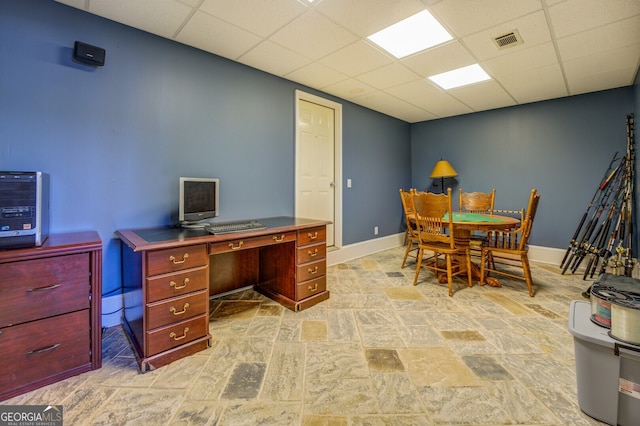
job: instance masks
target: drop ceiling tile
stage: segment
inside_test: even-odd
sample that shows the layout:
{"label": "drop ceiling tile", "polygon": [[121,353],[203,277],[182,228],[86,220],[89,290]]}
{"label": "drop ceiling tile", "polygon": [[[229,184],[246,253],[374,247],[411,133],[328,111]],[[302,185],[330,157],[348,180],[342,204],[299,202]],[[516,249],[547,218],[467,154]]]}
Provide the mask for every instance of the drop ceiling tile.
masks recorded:
{"label": "drop ceiling tile", "polygon": [[302,67],[312,62],[307,58],[297,53],[291,51],[268,40],[267,40],[243,55],[238,60],[239,62],[275,75],[282,76]]}
{"label": "drop ceiling tile", "polygon": [[180,27],[193,9],[184,4],[174,0],[143,0],[133,2],[129,0],[92,0],[89,4],[89,11],[94,14],[167,38],[172,38],[175,33]]}
{"label": "drop ceiling tile", "polygon": [[640,2],[637,0],[567,0],[566,2],[560,3],[549,8],[549,14],[554,31],[556,37],[561,38],[623,19],[640,14]]}
{"label": "drop ceiling tile", "polygon": [[308,7],[299,2],[290,0],[274,0],[266,1],[244,0],[205,0],[200,7],[200,10],[210,14],[250,32],[266,37],[272,34],[292,21],[306,11]]}
{"label": "drop ceiling tile", "polygon": [[502,86],[519,104],[541,101],[547,99],[552,99],[566,96],[569,94],[565,84],[563,74],[558,63],[549,66],[532,69],[525,69],[509,74],[501,75],[499,81]]}
{"label": "drop ceiling tile", "polygon": [[442,91],[424,79],[420,79],[386,89],[386,92],[400,99],[405,99],[417,97],[423,97],[427,98],[431,96],[435,96]]}
{"label": "drop ceiling tile", "polygon": [[178,41],[230,59],[236,59],[260,42],[260,38],[254,34],[250,33],[203,12],[196,12],[175,38]]}
{"label": "drop ceiling tile", "polygon": [[320,62],[332,68],[340,71],[352,77],[391,63],[395,60],[363,40],[360,40],[331,54],[320,60]]}
{"label": "drop ceiling tile", "polygon": [[396,62],[390,64],[358,76],[358,80],[378,88],[383,89],[420,79],[421,77],[401,64]]}
{"label": "drop ceiling tile", "polygon": [[515,19],[531,13],[542,8],[539,0],[519,0],[515,1],[493,0],[484,0],[480,1],[472,0],[445,0],[435,4],[430,8],[436,18],[446,27],[450,29],[455,33],[457,37],[463,37]]}
{"label": "drop ceiling tile", "polygon": [[474,112],[471,108],[448,94],[445,92],[434,87],[434,89],[428,96],[420,95],[408,98],[407,97],[406,101],[440,118],[455,115]]}
{"label": "drop ceiling tile", "polygon": [[457,41],[452,41],[439,46],[411,56],[403,59],[399,61],[422,77],[427,77],[455,69],[472,64],[476,62],[475,58]]}
{"label": "drop ceiling tile", "polygon": [[197,7],[201,0],[176,0],[188,6],[193,8]]}
{"label": "drop ceiling tile", "polygon": [[603,52],[598,54],[585,57],[578,58],[565,62],[565,72],[569,86],[570,94],[579,94],[599,90],[603,84],[610,88],[627,86],[633,84],[637,68],[637,59],[640,54],[640,43],[615,50]]}
{"label": "drop ceiling tile", "polygon": [[310,10],[274,34],[271,38],[271,40],[298,53],[302,54],[316,60],[336,51],[354,42],[358,39],[354,34],[337,25],[328,19],[313,10]]}
{"label": "drop ceiling tile", "polygon": [[397,101],[387,104],[379,106],[377,110],[382,113],[410,123],[413,123],[430,120],[437,118],[435,115],[405,101],[397,100]]}
{"label": "drop ceiling tile", "polygon": [[344,74],[334,70],[322,64],[315,62],[303,67],[290,73],[285,75],[287,79],[319,89],[323,88],[347,79],[349,77]]}
{"label": "drop ceiling tile", "polygon": [[[462,42],[477,59],[482,60],[512,53],[514,51],[527,49],[542,43],[546,43],[551,41],[551,36],[545,15],[543,11],[539,11],[522,17],[473,34],[463,38]],[[517,29],[523,41],[523,44],[513,46],[499,49],[494,42],[495,38],[508,33]]]}
{"label": "drop ceiling tile", "polygon": [[515,100],[499,85],[494,80],[489,80],[449,90],[449,94],[476,111],[486,110],[515,105]]}
{"label": "drop ceiling tile", "polygon": [[365,106],[372,109],[376,109],[382,106],[394,103],[399,101],[399,99],[387,93],[382,91],[377,90],[363,95],[354,97],[352,101],[360,105]]}
{"label": "drop ceiling tile", "polygon": [[319,2],[315,9],[338,24],[349,29],[355,34],[361,37],[366,37],[382,29],[419,12],[425,9],[424,5],[418,0],[405,0],[401,1],[395,0],[337,0],[329,1],[325,0]]}
{"label": "drop ceiling tile", "polygon": [[56,0],[56,2],[80,9],[85,10],[85,1],[83,0]]}
{"label": "drop ceiling tile", "polygon": [[353,99],[376,91],[375,88],[353,78],[350,78],[322,88],[329,93],[340,97],[347,100],[353,100]]}
{"label": "drop ceiling tile", "polygon": [[574,35],[559,39],[557,43],[562,60],[569,60],[600,53],[613,49],[619,48],[635,44],[640,42],[640,14],[638,16],[583,32]]}
{"label": "drop ceiling tile", "polygon": [[529,70],[543,67],[547,67],[554,64],[558,65],[558,59],[555,48],[551,42],[524,49],[508,49],[503,55],[484,61],[485,70],[493,77],[499,80],[507,76],[515,74],[521,74]]}

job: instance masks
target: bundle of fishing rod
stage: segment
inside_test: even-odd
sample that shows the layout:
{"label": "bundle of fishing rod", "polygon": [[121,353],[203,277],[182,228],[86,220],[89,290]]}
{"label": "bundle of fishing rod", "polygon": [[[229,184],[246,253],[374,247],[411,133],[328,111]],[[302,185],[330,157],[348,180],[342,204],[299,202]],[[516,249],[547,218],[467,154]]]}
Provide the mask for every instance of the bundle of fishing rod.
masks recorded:
{"label": "bundle of fishing rod", "polygon": [[634,119],[632,114],[626,117],[627,150],[625,157],[619,157],[616,151],[605,174],[577,227],[560,266],[564,275],[568,270],[575,273],[586,260],[583,279],[593,278],[597,271],[600,274],[609,273],[631,277],[635,262],[633,250],[633,211],[635,168],[635,148]]}

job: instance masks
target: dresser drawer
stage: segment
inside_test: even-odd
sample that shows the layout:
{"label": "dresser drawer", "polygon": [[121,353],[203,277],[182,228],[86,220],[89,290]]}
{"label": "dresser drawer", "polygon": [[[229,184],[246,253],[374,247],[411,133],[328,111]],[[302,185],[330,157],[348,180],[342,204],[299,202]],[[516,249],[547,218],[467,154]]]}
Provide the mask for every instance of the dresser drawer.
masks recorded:
{"label": "dresser drawer", "polygon": [[303,282],[297,284],[296,289],[296,300],[299,301],[311,296],[322,292],[326,290],[326,275],[318,278]]}
{"label": "dresser drawer", "polygon": [[0,264],[0,327],[22,323],[89,307],[90,280],[89,257],[88,253],[77,254]]}
{"label": "dresser drawer", "polygon": [[151,356],[187,343],[207,335],[209,323],[209,318],[205,314],[176,324],[147,332],[147,342],[146,355]]}
{"label": "dresser drawer", "polygon": [[154,303],[148,304],[146,308],[147,330],[168,325],[198,316],[206,313],[208,302],[208,291],[204,290],[199,292]]}
{"label": "dresser drawer", "polygon": [[230,241],[210,244],[209,253],[212,254],[216,254],[251,248],[260,247],[287,242],[295,241],[296,236],[295,232],[284,232],[286,233],[281,233],[249,238],[240,238]]}
{"label": "dresser drawer", "polygon": [[0,393],[5,390],[25,385],[90,363],[90,350],[91,342],[89,332],[89,309],[14,326],[0,329],[0,353],[2,357],[0,364]]}
{"label": "dresser drawer", "polygon": [[151,276],[173,272],[207,265],[208,259],[206,244],[190,246],[151,251],[147,255],[147,275]]}
{"label": "dresser drawer", "polygon": [[297,272],[296,279],[298,283],[322,276],[326,275],[326,262],[324,258],[318,261],[297,266]]}
{"label": "dresser drawer", "polygon": [[157,301],[190,293],[196,291],[208,288],[208,267],[204,266],[182,272],[171,274],[167,274],[148,278],[146,287],[148,303]]}
{"label": "dresser drawer", "polygon": [[297,264],[301,264],[325,258],[326,254],[326,244],[324,243],[319,244],[301,247],[297,248]]}
{"label": "dresser drawer", "polygon": [[326,226],[321,226],[323,227],[319,227],[301,230],[298,231],[298,246],[317,243],[326,241]]}

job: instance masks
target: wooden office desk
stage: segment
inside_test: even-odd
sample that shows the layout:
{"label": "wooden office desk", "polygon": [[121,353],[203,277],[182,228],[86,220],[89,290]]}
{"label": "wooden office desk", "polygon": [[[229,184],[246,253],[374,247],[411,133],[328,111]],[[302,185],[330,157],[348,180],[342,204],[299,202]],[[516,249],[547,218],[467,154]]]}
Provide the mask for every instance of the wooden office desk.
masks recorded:
{"label": "wooden office desk", "polygon": [[288,217],[258,219],[267,229],[218,235],[212,235],[203,230],[168,227],[116,231],[116,235],[123,241],[122,248],[123,294],[124,306],[123,325],[139,357],[141,370],[153,369],[210,347],[209,320],[209,298],[249,286],[294,311],[305,309],[329,298],[326,288],[326,227],[328,221]]}

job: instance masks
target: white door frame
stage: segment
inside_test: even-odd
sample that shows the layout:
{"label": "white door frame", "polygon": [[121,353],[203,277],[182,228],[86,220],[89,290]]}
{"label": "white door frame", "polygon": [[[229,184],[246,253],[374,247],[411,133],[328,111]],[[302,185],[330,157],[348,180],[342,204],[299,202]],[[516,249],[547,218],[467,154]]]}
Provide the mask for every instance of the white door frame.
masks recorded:
{"label": "white door frame", "polygon": [[[342,105],[340,104],[300,90],[295,90],[295,129],[296,163],[297,165],[298,145],[300,141],[298,125],[299,109],[299,101],[305,101],[317,104],[334,110],[334,180],[334,248],[342,248]],[[295,174],[295,182],[294,197],[297,193],[299,185],[298,178],[298,172],[296,169]],[[294,199],[294,209],[298,208]]]}

